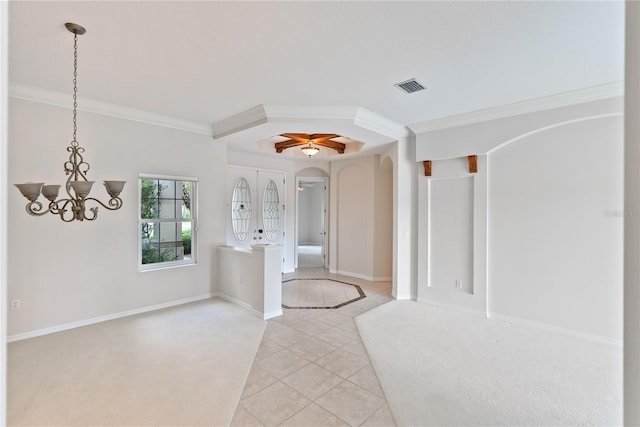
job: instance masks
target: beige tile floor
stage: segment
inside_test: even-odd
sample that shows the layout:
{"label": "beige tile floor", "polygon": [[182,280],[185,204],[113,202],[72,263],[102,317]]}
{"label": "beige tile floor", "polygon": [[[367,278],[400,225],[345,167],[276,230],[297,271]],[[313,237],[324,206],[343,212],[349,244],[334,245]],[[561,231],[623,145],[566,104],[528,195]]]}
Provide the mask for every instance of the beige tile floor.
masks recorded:
{"label": "beige tile floor", "polygon": [[[395,426],[395,422],[354,322],[354,317],[390,300],[391,284],[387,282],[372,282],[329,274],[324,269],[302,269],[291,275],[285,275],[284,279],[329,278],[359,285],[367,297],[335,309],[284,309],[284,315],[269,321],[231,424],[231,426]],[[284,283],[283,294],[289,295],[289,302],[317,306],[338,301],[341,293],[349,298],[355,295],[352,290],[328,281],[300,281]],[[311,284],[308,296],[304,292],[304,283]]]}

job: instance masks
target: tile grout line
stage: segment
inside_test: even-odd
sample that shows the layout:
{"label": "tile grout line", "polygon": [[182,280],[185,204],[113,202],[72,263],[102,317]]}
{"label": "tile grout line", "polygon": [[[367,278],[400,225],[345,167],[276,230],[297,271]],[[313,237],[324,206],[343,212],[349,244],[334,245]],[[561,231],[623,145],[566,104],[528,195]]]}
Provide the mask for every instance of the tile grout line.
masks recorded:
{"label": "tile grout line", "polygon": [[[305,337],[285,345],[263,336],[260,346],[266,341],[276,345],[279,349],[254,360],[250,373],[256,368],[275,378],[274,382],[258,389],[250,394],[241,398],[238,407],[240,406],[263,425],[261,418],[244,405],[244,401],[274,385],[280,383],[310,402],[289,416],[278,425],[283,424],[313,404],[345,423],[351,424],[319,403],[318,400],[346,382],[355,387],[375,397],[381,401],[361,424],[369,420],[382,408],[388,405],[388,401],[373,367],[370,357],[355,322],[355,317],[380,305],[391,299],[381,291],[380,286],[375,286],[370,292],[370,303],[356,309],[351,306],[349,310],[337,311],[364,298],[351,301],[347,304],[312,315],[305,313],[290,320],[285,317],[281,319],[273,319],[268,323],[279,325],[271,328],[271,334],[275,335],[280,327],[288,328]],[[307,368],[312,365],[326,371],[340,379],[338,383],[332,386],[314,399],[310,398],[285,382],[286,379]],[[275,376],[268,370],[258,365],[259,361],[270,357],[282,351],[286,350],[307,363],[301,367],[281,378]],[[316,362],[337,352],[339,350],[365,363],[345,377]],[[295,345],[310,339],[314,339],[334,348],[321,356],[311,360],[291,350]],[[367,368],[371,369],[381,395],[355,383],[351,378]],[[356,338],[343,342],[337,342],[329,337],[319,338],[318,336],[332,331],[356,336]],[[297,329],[295,325],[314,320],[326,326],[320,330],[314,330],[308,326],[306,330]],[[345,348],[352,345],[364,349],[364,354],[352,351]],[[345,318],[341,322],[339,318],[331,320],[325,318],[327,314],[334,314]],[[303,309],[294,308],[284,313],[304,313],[298,311]],[[301,297],[302,289],[298,288],[299,301]],[[321,298],[326,302],[326,295],[324,291]],[[351,284],[361,291],[360,286]],[[331,279],[315,279],[331,281]],[[381,296],[388,297],[380,300]]]}

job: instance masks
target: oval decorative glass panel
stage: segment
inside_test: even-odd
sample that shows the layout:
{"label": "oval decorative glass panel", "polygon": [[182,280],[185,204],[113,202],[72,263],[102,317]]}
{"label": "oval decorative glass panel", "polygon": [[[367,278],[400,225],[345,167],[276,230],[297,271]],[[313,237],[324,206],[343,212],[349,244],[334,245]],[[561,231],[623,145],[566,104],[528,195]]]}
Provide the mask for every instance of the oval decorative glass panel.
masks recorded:
{"label": "oval decorative glass panel", "polygon": [[251,190],[248,183],[245,178],[239,178],[234,187],[232,195],[231,208],[231,218],[233,234],[238,242],[241,243],[245,242],[249,238],[252,222]]}
{"label": "oval decorative glass panel", "polygon": [[265,235],[269,240],[273,240],[277,237],[280,223],[279,196],[277,185],[273,180],[269,180],[264,189],[263,202],[263,223]]}

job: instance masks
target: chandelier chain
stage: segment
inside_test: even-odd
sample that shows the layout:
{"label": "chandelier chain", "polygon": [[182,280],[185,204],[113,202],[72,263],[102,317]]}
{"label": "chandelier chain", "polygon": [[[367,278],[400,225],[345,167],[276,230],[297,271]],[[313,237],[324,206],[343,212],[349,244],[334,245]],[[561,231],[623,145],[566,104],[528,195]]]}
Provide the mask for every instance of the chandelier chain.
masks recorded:
{"label": "chandelier chain", "polygon": [[74,33],[74,62],[73,85],[73,136],[72,145],[77,146],[78,144],[76,139],[77,127],[77,122],[76,118],[77,114],[77,57],[78,57],[77,53],[77,49],[78,45],[77,46],[78,35]]}

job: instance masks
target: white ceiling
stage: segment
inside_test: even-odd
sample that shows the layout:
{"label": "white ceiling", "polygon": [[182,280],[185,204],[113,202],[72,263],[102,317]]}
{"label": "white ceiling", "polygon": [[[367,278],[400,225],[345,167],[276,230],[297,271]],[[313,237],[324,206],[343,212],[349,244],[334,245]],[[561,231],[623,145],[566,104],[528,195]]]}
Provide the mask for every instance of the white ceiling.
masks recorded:
{"label": "white ceiling", "polygon": [[[72,63],[72,35],[63,27],[65,22],[77,22],[88,29],[79,41],[79,90],[80,96],[197,122],[215,125],[263,104],[291,111],[298,107],[314,111],[355,107],[401,126],[623,80],[624,2],[494,2],[397,2],[252,2],[120,1],[32,2],[14,1],[10,3],[10,81],[70,94]],[[347,117],[281,117],[222,138],[239,149],[257,150],[278,132],[337,133],[364,142],[366,147],[382,146],[394,138],[356,125]],[[428,88],[424,91],[407,95],[392,85],[413,77]]]}

